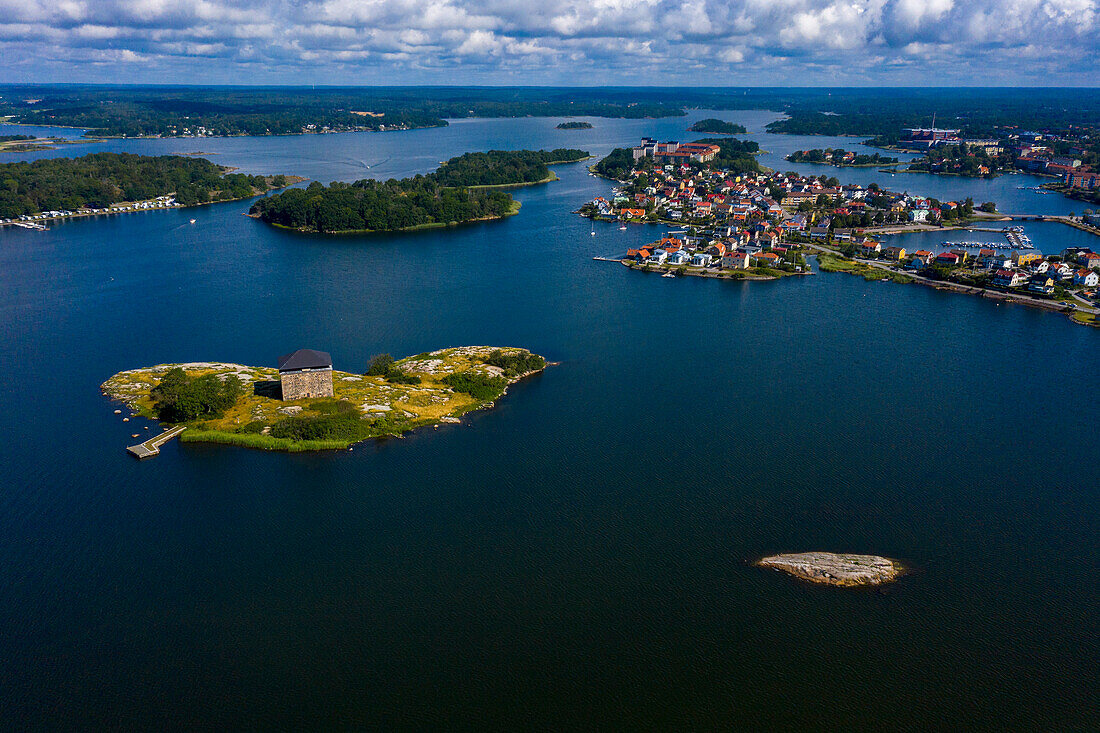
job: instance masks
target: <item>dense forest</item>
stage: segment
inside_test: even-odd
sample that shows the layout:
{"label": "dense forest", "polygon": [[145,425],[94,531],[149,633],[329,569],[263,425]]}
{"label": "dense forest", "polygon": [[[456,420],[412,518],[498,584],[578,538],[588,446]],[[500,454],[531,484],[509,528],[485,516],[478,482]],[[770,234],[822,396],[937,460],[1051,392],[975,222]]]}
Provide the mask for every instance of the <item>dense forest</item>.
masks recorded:
{"label": "dense forest", "polygon": [[502,217],[512,212],[513,199],[507,192],[444,187],[430,176],[417,176],[409,179],[381,181],[369,179],[348,183],[334,182],[327,187],[315,182],[305,189],[291,189],[277,195],[261,199],[252,206],[251,213],[266,222],[291,228],[326,233],[353,231],[392,231],[435,224],[439,225]]}
{"label": "dense forest", "polygon": [[808,135],[853,135],[873,137],[872,145],[888,145],[898,141],[904,128],[931,126],[934,118],[937,126],[961,129],[963,137],[989,137],[1017,131],[1068,133],[1075,137],[1090,130],[1095,136],[1100,118],[1100,93],[1093,89],[921,89],[835,90],[825,99],[812,95],[794,101],[783,110],[789,117],[766,125],[769,132]]}
{"label": "dense forest", "polygon": [[871,154],[855,154],[850,158],[845,158],[850,152],[843,149],[825,148],[827,149],[814,149],[806,151],[796,151],[787,156],[786,160],[797,163],[819,163],[840,166],[855,166],[893,164],[898,162],[898,158],[883,156],[877,153]]}
{"label": "dense forest", "polygon": [[731,134],[743,134],[747,131],[745,127],[741,125],[713,118],[706,118],[698,121],[688,128],[688,131],[706,133]]}
{"label": "dense forest", "polygon": [[539,116],[633,118],[684,116],[686,107],[721,110],[767,109],[786,114],[790,118],[769,124],[769,131],[805,134],[853,134],[896,138],[902,128],[930,124],[934,113],[941,126],[960,127],[966,135],[987,136],[997,127],[1044,131],[1090,128],[1095,132],[1100,114],[1100,92],[1094,89],[839,88],[713,89],[672,88],[408,87],[297,88],[153,87],[31,85],[0,85],[0,114],[22,122],[95,128],[92,135],[182,135],[203,126],[211,134],[276,134],[351,129],[391,129],[445,125],[448,118]]}
{"label": "dense forest", "polygon": [[36,137],[29,135],[15,134],[13,135],[0,135],[0,142],[9,142],[33,140]]}
{"label": "dense forest", "polygon": [[558,149],[551,151],[490,151],[486,153],[469,153],[450,159],[434,173],[398,180],[379,181],[371,179],[357,181],[351,184],[334,182],[327,187],[315,182],[305,189],[294,189],[257,201],[249,212],[266,222],[292,228],[327,233],[350,231],[388,231],[503,217],[514,212],[514,201],[507,192],[469,188],[473,186],[507,185],[540,181],[548,177],[547,163],[571,161],[589,157],[584,150]]}
{"label": "dense forest", "polygon": [[529,88],[334,88],[312,89],[275,88],[51,86],[0,86],[0,114],[22,123],[89,128],[89,136],[113,136],[264,135],[359,130],[407,129],[448,125],[446,118],[545,116],[591,116],[629,118],[646,118],[684,115],[681,105],[635,99],[636,95],[592,90],[564,90]]}
{"label": "dense forest", "polygon": [[[705,164],[691,163],[692,167],[728,170],[736,174],[760,172],[762,170],[753,155],[759,151],[759,145],[753,141],[745,141],[732,138],[704,138],[694,142],[714,144],[720,148],[719,154],[711,161]],[[632,148],[617,148],[594,165],[595,173],[617,180],[625,180],[633,169],[649,169],[658,164],[653,158],[643,158],[635,163]]]}
{"label": "dense forest", "polygon": [[443,186],[474,186],[518,184],[542,181],[550,176],[549,164],[579,161],[590,156],[588,152],[576,149],[557,149],[550,151],[538,150],[496,151],[469,153],[450,159],[431,176]]}
{"label": "dense forest", "polygon": [[186,206],[212,201],[247,197],[285,184],[285,177],[277,176],[270,180],[263,177],[238,174],[223,175],[224,169],[207,160],[180,156],[150,156],[102,152],[75,158],[60,158],[0,164],[0,218],[10,218],[53,210],[77,210],[83,208],[102,208],[114,203],[144,200],[174,192],[179,203]]}
{"label": "dense forest", "polygon": [[569,130],[592,129],[593,125],[591,123],[579,121],[560,122],[556,127],[556,129]]}

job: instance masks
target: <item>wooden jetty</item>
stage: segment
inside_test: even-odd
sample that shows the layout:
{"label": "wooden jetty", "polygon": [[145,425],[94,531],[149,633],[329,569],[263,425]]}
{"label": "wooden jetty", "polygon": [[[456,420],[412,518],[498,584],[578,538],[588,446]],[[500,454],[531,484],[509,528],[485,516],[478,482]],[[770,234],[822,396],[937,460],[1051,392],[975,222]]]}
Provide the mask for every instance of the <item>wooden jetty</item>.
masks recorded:
{"label": "wooden jetty", "polygon": [[159,435],[144,442],[127,448],[129,453],[140,459],[148,458],[159,454],[159,449],[163,444],[182,433],[186,428],[186,426],[179,425],[166,430]]}

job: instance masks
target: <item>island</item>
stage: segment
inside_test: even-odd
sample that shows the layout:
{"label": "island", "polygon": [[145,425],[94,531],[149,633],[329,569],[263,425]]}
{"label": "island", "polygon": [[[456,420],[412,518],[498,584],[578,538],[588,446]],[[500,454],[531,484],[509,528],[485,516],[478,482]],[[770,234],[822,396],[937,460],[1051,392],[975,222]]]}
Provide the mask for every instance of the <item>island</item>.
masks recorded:
{"label": "island", "polygon": [[6,223],[170,207],[180,207],[247,198],[303,180],[297,177],[280,175],[268,176],[238,174],[204,159],[180,156],[153,156],[102,152],[74,158],[58,158],[0,164],[0,179],[5,185],[0,188],[0,223]]}
{"label": "island", "polygon": [[838,167],[871,167],[885,165],[894,165],[899,163],[898,158],[883,156],[877,153],[871,154],[862,154],[837,148],[828,148],[824,149],[814,149],[803,151],[796,151],[786,156],[785,160],[796,163],[814,163],[830,165]]}
{"label": "island", "polygon": [[593,125],[590,123],[582,121],[570,121],[568,122],[563,122],[558,124],[555,129],[566,130],[592,129]]}
{"label": "island", "polygon": [[706,118],[696,122],[688,128],[688,131],[694,132],[724,134],[743,134],[747,132],[745,126],[714,118]]}
{"label": "island", "polygon": [[303,348],[281,358],[275,368],[215,362],[168,364],[119,372],[100,385],[105,396],[126,404],[133,414],[163,422],[172,438],[178,434],[183,442],[221,443],[270,450],[297,451],[343,449],[363,440],[396,436],[420,427],[458,421],[463,414],[492,405],[513,383],[545,369],[546,359],[525,349],[510,347],[470,346],[438,350],[396,360],[385,354],[374,358],[365,373],[336,371],[328,354]]}
{"label": "island", "polygon": [[808,552],[793,554],[783,554],[763,558],[757,562],[757,566],[778,569],[795,577],[812,583],[843,587],[876,586],[892,582],[905,573],[905,568],[898,561],[876,555],[840,554],[825,552]]}
{"label": "island", "polygon": [[551,151],[494,151],[464,154],[446,161],[434,173],[397,180],[382,181],[366,179],[350,183],[334,182],[327,187],[316,181],[305,189],[291,189],[281,194],[260,199],[251,207],[250,215],[267,223],[303,232],[337,234],[401,231],[451,226],[462,223],[500,219],[518,213],[519,205],[507,191],[494,189],[536,184],[556,180],[547,166],[586,159],[590,155],[584,150],[556,149]]}

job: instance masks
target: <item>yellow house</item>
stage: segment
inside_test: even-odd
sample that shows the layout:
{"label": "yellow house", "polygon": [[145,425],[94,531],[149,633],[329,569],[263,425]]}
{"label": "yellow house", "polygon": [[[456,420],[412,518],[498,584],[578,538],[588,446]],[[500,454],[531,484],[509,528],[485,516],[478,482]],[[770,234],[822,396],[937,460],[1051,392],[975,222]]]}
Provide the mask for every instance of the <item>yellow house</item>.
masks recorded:
{"label": "yellow house", "polygon": [[1013,263],[1018,267],[1024,267],[1031,263],[1042,259],[1041,255],[1036,253],[1028,252],[1026,253],[1013,253],[1012,258]]}
{"label": "yellow house", "polygon": [[892,246],[886,248],[884,251],[885,256],[889,259],[899,261],[905,258],[906,254],[906,250],[903,248]]}

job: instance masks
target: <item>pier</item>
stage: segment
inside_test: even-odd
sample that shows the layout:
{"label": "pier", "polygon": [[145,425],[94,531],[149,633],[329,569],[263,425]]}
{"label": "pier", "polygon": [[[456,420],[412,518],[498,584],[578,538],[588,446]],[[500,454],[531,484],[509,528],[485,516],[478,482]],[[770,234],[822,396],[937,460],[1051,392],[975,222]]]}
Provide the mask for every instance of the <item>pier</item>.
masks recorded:
{"label": "pier", "polygon": [[148,458],[159,454],[159,448],[164,444],[184,431],[186,426],[179,425],[166,430],[159,435],[144,442],[127,448],[128,453],[140,459]]}

